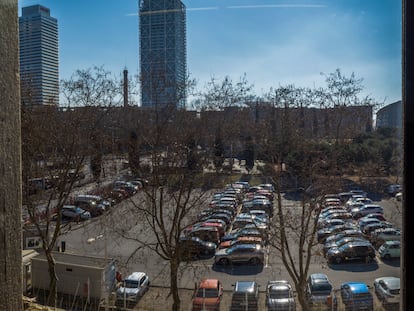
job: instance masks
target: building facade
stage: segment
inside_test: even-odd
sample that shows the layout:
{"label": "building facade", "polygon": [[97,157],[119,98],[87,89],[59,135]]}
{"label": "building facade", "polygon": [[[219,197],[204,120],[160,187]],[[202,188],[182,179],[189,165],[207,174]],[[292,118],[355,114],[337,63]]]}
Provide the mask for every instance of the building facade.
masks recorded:
{"label": "building facade", "polygon": [[377,111],[376,118],[376,127],[378,128],[389,127],[401,130],[403,125],[402,120],[402,101],[398,101],[385,106]]}
{"label": "building facade", "polygon": [[142,107],[162,108],[166,106],[174,106],[178,108],[185,108],[186,102],[186,81],[187,71],[186,48],[186,9],[184,4],[179,0],[140,0],[139,5],[139,27],[141,90],[141,103]]}
{"label": "building facade", "polygon": [[58,39],[58,26],[57,19],[50,16],[50,9],[40,5],[35,5],[22,8],[22,14],[19,18],[19,37],[20,59],[21,99],[23,105],[35,106],[36,105],[58,105],[59,101],[59,62]]}

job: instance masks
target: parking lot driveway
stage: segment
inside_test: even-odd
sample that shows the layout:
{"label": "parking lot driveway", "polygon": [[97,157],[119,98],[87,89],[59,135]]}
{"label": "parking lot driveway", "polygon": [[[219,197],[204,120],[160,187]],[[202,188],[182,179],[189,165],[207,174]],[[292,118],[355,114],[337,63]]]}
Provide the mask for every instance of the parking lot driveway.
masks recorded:
{"label": "parking lot driveway", "polygon": [[[133,310],[148,311],[166,311],[171,310],[172,298],[168,297],[169,289],[161,287],[151,287],[149,291],[143,296]],[[180,289],[181,307],[181,311],[192,311],[191,302],[193,291],[192,289]],[[220,311],[226,311],[230,310],[232,290],[225,290],[220,307]],[[259,294],[259,311],[267,311],[265,304],[265,294],[262,289]],[[374,297],[374,311],[388,311],[382,305],[375,295],[372,288],[371,290]],[[345,311],[345,307],[341,299],[339,291],[337,294],[339,304],[338,305],[338,311]],[[302,310],[297,302],[297,311],[301,311]]]}

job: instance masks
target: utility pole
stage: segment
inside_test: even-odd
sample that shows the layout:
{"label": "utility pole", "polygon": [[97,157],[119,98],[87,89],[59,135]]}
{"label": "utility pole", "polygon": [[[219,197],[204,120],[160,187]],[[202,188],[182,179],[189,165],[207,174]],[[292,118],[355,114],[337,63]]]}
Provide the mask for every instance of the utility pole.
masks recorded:
{"label": "utility pole", "polygon": [[0,311],[14,310],[18,311],[23,310],[22,295],[22,216],[21,150],[20,95],[19,58],[18,21],[18,0],[0,0],[0,7],[0,307]]}

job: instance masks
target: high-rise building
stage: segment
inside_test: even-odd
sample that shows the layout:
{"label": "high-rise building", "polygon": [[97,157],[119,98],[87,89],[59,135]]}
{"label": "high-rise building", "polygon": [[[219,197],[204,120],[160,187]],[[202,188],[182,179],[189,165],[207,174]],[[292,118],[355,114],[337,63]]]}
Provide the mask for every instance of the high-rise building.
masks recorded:
{"label": "high-rise building", "polygon": [[141,102],[143,107],[161,108],[167,106],[172,105],[178,108],[185,108],[186,102],[186,80],[187,72],[186,49],[186,9],[184,4],[179,0],[140,0],[139,5],[140,61],[141,87]]}
{"label": "high-rise building", "polygon": [[20,70],[21,88],[21,95],[22,105],[58,105],[59,101],[59,63],[58,40],[58,30],[57,19],[50,16],[50,9],[40,5],[35,5],[22,8],[22,15],[19,19]]}

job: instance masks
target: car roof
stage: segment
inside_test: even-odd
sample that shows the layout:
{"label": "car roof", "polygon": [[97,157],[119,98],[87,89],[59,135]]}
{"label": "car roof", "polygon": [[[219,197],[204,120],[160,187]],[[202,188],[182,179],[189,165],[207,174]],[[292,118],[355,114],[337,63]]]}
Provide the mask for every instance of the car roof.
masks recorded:
{"label": "car roof", "polygon": [[144,272],[134,272],[132,273],[125,278],[125,280],[132,280],[136,281],[141,279],[146,276],[146,273]]}
{"label": "car roof", "polygon": [[346,283],[342,283],[341,287],[345,286],[349,286],[349,288],[353,293],[357,294],[364,293],[368,293],[369,291],[369,289],[366,283],[362,282],[344,282]]}
{"label": "car roof", "polygon": [[218,284],[220,283],[218,279],[204,279],[200,281],[199,288],[218,288]]}
{"label": "car roof", "polygon": [[66,209],[75,209],[79,207],[75,205],[63,205],[63,207],[61,208]]}
{"label": "car roof", "polygon": [[400,245],[401,243],[401,241],[397,240],[388,240],[384,242],[384,244],[391,245]]}
{"label": "car roof", "polygon": [[400,289],[400,278],[396,277],[387,276],[385,277],[381,277],[376,279],[376,281],[383,281],[385,284],[386,282],[387,287],[392,290],[393,289]]}
{"label": "car roof", "polygon": [[241,249],[239,248],[248,249],[260,249],[260,244],[252,243],[246,243],[244,244],[237,244],[232,246],[232,248],[237,248]]}

